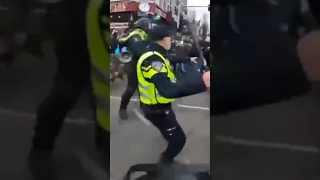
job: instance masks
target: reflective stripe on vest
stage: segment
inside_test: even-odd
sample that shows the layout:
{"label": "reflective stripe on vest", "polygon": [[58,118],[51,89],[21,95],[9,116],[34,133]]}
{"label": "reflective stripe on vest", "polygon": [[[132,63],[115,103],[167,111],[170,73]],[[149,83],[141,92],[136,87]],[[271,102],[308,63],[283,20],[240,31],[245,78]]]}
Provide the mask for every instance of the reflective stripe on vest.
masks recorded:
{"label": "reflective stripe on vest", "polygon": [[96,119],[101,127],[106,131],[110,131],[110,110],[109,106],[110,94],[109,65],[110,67],[110,48],[109,50],[110,42],[109,36],[103,36],[103,34],[109,34],[109,32],[102,32],[99,23],[99,11],[103,2],[104,1],[98,0],[90,0],[87,10],[87,37],[88,49],[90,54],[91,68],[92,86],[96,104],[95,115]]}
{"label": "reflective stripe on vest", "polygon": [[[150,56],[155,55],[159,56],[162,60],[165,68],[161,68],[163,69],[159,72],[162,73],[167,73],[167,77],[173,82],[176,82],[176,79],[174,73],[172,72],[170,62],[163,56],[159,53],[155,51],[151,51],[153,52],[148,52],[143,54],[139,59],[137,65],[137,70],[138,82],[139,82],[138,86],[140,102],[144,104],[150,105],[161,104],[167,104],[172,102],[176,99],[169,99],[164,97],[160,95],[154,84],[147,81],[146,79],[149,79],[148,75],[151,76],[158,73],[150,66],[146,68],[142,67],[142,65],[143,61],[150,57]],[[154,72],[149,72],[152,71]]]}
{"label": "reflective stripe on vest", "polygon": [[126,41],[131,37],[135,35],[139,35],[142,40],[146,39],[147,35],[146,32],[138,28],[136,29],[129,34],[128,36],[120,38],[119,40],[122,41]]}

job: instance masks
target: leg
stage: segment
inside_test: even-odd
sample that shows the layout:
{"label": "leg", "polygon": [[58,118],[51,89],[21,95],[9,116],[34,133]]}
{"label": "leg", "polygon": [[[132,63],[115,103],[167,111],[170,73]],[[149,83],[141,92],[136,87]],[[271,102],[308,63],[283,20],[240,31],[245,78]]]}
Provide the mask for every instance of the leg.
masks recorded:
{"label": "leg", "polygon": [[[47,98],[42,102],[37,111],[36,124],[34,131],[34,135],[32,149],[29,155],[29,166],[34,175],[38,172],[44,172],[39,174],[45,175],[47,171],[42,171],[44,168],[47,169],[47,162],[50,163],[52,151],[54,148],[54,142],[55,138],[60,132],[64,119],[69,111],[72,109],[85,88],[89,85],[90,73],[90,67],[89,56],[87,52],[86,36],[85,33],[84,13],[77,14],[77,20],[73,21],[68,18],[62,19],[64,18],[55,17],[59,25],[66,25],[62,27],[57,25],[54,29],[55,34],[53,34],[55,48],[55,52],[58,62],[56,79],[52,89]],[[72,15],[62,13],[59,15],[66,17],[70,17]],[[51,176],[46,174],[46,177],[40,179],[46,179]]]}
{"label": "leg", "polygon": [[135,71],[128,74],[127,85],[127,87],[125,91],[122,96],[121,101],[119,113],[121,119],[127,119],[127,115],[126,110],[129,103],[137,88],[137,84],[138,84],[137,80],[137,76]]}
{"label": "leg", "polygon": [[85,88],[89,85],[90,73],[90,65],[88,56],[86,52],[86,45],[80,40],[75,40],[78,45],[76,46],[72,43],[74,39],[69,37],[69,39],[63,38],[64,39],[56,38],[55,41],[55,51],[58,61],[57,77],[53,87],[49,95],[41,104],[37,112],[35,131],[35,136],[33,142],[33,148],[38,148],[53,149],[54,140],[60,131],[63,121],[67,114],[73,107]]}
{"label": "leg", "polygon": [[77,101],[82,92],[83,88],[77,87],[71,82],[63,80],[57,80],[54,85],[54,86],[48,96],[40,105],[37,111],[36,125],[34,130],[33,149],[45,149],[52,150],[54,145],[54,140],[59,133],[63,123],[63,121],[67,114],[73,107]]}
{"label": "leg", "polygon": [[167,148],[162,154],[161,161],[166,162],[172,162],[176,156],[180,153],[184,146],[186,142],[186,136],[176,119],[175,114],[171,108],[165,112],[161,114],[146,114],[146,118],[156,127],[157,127],[165,139],[167,140],[168,144]]}
{"label": "leg", "polygon": [[54,141],[60,131],[63,124],[63,120],[67,114],[73,107],[81,93],[81,88],[76,88],[70,82],[61,80],[57,80],[47,98],[42,102],[37,111],[36,124],[34,131],[34,136],[32,144],[32,148],[30,152],[28,157],[29,167],[32,173],[35,178],[52,180],[50,178],[54,179],[55,172],[55,168],[51,161],[52,151],[54,147]]}

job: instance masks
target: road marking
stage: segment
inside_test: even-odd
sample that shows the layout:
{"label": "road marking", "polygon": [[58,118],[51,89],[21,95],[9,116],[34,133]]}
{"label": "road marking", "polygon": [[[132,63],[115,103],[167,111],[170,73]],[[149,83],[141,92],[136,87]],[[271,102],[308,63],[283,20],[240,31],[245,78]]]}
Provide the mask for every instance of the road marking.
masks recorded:
{"label": "road marking", "polygon": [[81,151],[78,151],[76,154],[80,162],[83,167],[87,172],[88,173],[96,180],[106,180],[111,178],[106,171],[102,168],[93,160],[85,153]]}
{"label": "road marking", "polygon": [[151,125],[150,121],[146,119],[138,109],[134,108],[133,111],[135,115],[136,115],[138,119],[142,121],[142,122],[148,126],[149,126]]}
{"label": "road marking", "polygon": [[[211,109],[207,107],[193,106],[189,105],[177,104],[177,106],[183,108],[192,109],[203,110],[208,111]],[[117,100],[121,100],[121,97],[114,96],[110,96],[111,99]],[[135,98],[131,98],[130,101],[137,102],[139,102],[139,100]]]}
{"label": "road marking", "polygon": [[267,142],[250,140],[232,137],[217,135],[214,140],[220,143],[227,143],[237,145],[249,146],[254,147],[269,148],[274,149],[278,149],[294,151],[298,152],[315,153],[319,153],[320,151],[317,147],[302,145],[296,145],[281,143]]}
{"label": "road marking", "polygon": [[[13,110],[6,109],[4,108],[0,108],[0,114],[3,114],[12,116],[25,118],[32,119],[36,119],[36,115],[31,113],[24,112]],[[94,124],[94,122],[95,121],[84,118],[67,118],[69,117],[65,118],[65,122],[67,123],[79,125],[83,125]]]}

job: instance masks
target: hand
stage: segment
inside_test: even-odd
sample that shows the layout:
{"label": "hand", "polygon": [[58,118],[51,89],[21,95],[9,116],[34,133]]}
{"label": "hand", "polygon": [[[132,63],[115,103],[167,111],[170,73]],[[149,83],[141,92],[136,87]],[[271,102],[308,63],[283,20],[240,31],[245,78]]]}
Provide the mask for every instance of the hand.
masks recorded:
{"label": "hand", "polygon": [[202,77],[205,84],[208,89],[210,86],[210,71],[206,72],[202,75],[204,76]]}

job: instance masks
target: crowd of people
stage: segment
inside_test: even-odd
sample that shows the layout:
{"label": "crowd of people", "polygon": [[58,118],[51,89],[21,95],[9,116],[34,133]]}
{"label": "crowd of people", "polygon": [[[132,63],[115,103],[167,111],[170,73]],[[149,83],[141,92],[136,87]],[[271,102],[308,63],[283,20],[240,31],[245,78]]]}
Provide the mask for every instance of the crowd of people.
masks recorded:
{"label": "crowd of people", "polygon": [[[199,55],[199,50],[196,45],[193,39],[194,38],[190,36],[186,36],[178,32],[173,35],[172,40],[172,45],[169,51],[169,54],[181,57],[184,57],[199,58],[200,54]],[[129,34],[132,30],[132,28],[126,28],[128,29],[121,30],[111,29],[110,32],[110,49],[112,54],[116,55],[121,53],[120,46],[118,40],[119,38]],[[204,60],[206,61],[205,63],[209,68],[210,66],[210,41],[209,34],[204,40],[200,35],[197,43],[198,43],[202,52]],[[119,66],[110,69],[117,71],[117,75],[122,79],[123,79],[123,73],[125,73],[123,69],[119,68]],[[111,72],[111,76],[114,77],[113,72]],[[118,62],[117,65],[119,65]]]}

